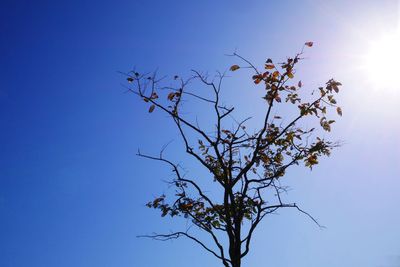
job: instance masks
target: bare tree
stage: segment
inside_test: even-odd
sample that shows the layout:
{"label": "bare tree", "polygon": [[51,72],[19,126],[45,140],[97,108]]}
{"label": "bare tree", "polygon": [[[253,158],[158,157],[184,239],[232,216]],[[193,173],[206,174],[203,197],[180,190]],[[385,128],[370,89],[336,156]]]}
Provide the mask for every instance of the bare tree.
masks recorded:
{"label": "bare tree", "polygon": [[[286,190],[280,183],[289,167],[302,164],[310,168],[317,164],[320,157],[329,155],[331,150],[339,144],[320,137],[324,131],[330,132],[334,120],[327,118],[327,111],[333,108],[341,117],[342,111],[337,105],[334,95],[339,92],[340,83],[331,78],[323,87],[313,91],[303,88],[301,81],[294,82],[295,68],[302,58],[304,48],[313,46],[313,42],[306,42],[300,53],[275,65],[271,59],[267,59],[263,67],[259,68],[235,52],[232,56],[241,63],[230,67],[230,72],[244,71],[251,72],[250,76],[255,84],[263,88],[266,105],[262,125],[257,129],[250,131],[246,128],[249,118],[238,121],[233,117],[234,107],[223,105],[221,99],[222,82],[226,77],[226,73],[219,73],[211,79],[198,71],[192,71],[193,75],[186,79],[176,76],[171,80],[177,86],[165,86],[165,77],[159,78],[156,73],[142,74],[135,71],[127,73],[128,91],[134,93],[149,105],[149,112],[159,110],[168,115],[178,130],[187,154],[203,166],[210,174],[210,182],[214,182],[220,189],[221,195],[212,197],[197,179],[190,178],[180,165],[166,158],[163,154],[164,148],[157,156],[138,153],[140,157],[162,162],[170,166],[174,175],[171,183],[175,192],[169,196],[161,195],[146,205],[151,208],[159,209],[162,216],[181,217],[188,218],[194,226],[208,234],[211,242],[203,241],[188,230],[164,234],[145,235],[158,240],[168,240],[183,237],[191,239],[220,260],[225,267],[240,267],[242,259],[249,253],[252,238],[255,230],[265,216],[283,208],[293,208],[308,216],[317,224],[319,223],[295,203],[286,203],[280,195]],[[215,115],[210,121],[212,129],[211,133],[186,117],[182,109],[185,98],[206,103]],[[210,90],[211,94],[204,95],[190,90],[190,83],[198,81]],[[307,129],[299,123],[307,117],[319,119],[318,128]],[[293,116],[282,118],[276,114],[290,106],[294,111]]]}

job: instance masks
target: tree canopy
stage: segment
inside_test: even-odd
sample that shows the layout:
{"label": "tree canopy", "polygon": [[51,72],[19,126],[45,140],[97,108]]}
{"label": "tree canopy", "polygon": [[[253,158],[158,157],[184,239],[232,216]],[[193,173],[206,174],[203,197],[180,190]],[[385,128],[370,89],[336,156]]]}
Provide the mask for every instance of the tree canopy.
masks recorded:
{"label": "tree canopy", "polygon": [[[227,72],[219,73],[212,77],[194,70],[189,78],[183,78],[177,75],[170,77],[172,85],[166,83],[167,77],[159,77],[156,72],[144,74],[135,70],[127,73],[128,90],[136,95],[148,105],[148,112],[161,111],[168,115],[180,134],[186,153],[210,173],[209,181],[216,184],[221,190],[221,194],[217,196],[209,194],[207,188],[200,184],[198,178],[189,178],[180,165],[165,157],[163,148],[159,155],[150,155],[137,152],[140,157],[162,162],[171,167],[174,177],[170,183],[174,190],[174,194],[168,195],[163,194],[147,203],[147,207],[160,210],[161,216],[182,217],[191,221],[194,226],[208,234],[213,245],[192,234],[189,229],[166,234],[157,234],[145,236],[160,240],[166,240],[187,237],[220,260],[224,267],[240,267],[242,260],[249,252],[252,239],[255,230],[265,216],[283,208],[293,208],[308,216],[319,225],[317,221],[295,203],[286,203],[280,195],[287,189],[280,183],[290,166],[304,166],[311,169],[318,164],[321,157],[328,156],[338,143],[324,138],[324,132],[330,132],[335,121],[332,116],[342,116],[342,109],[338,106],[335,98],[342,84],[334,79],[328,80],[323,86],[314,89],[306,88],[300,80],[296,80],[296,68],[303,58],[304,50],[313,46],[313,42],[306,42],[300,52],[280,63],[276,63],[269,57],[261,68],[235,52],[232,56],[238,63],[231,66]],[[248,124],[250,117],[238,121],[235,117],[235,107],[223,104],[221,97],[223,82],[227,75],[238,74],[248,75],[252,82],[263,90],[263,99],[266,103],[262,123],[258,129],[249,129]],[[184,110],[186,99],[206,103],[215,116],[209,119],[211,132],[186,116]],[[212,93],[205,95],[190,89],[190,85],[196,79]],[[315,126],[309,129],[300,122],[307,118]],[[282,110],[290,107],[291,113],[279,115]]]}

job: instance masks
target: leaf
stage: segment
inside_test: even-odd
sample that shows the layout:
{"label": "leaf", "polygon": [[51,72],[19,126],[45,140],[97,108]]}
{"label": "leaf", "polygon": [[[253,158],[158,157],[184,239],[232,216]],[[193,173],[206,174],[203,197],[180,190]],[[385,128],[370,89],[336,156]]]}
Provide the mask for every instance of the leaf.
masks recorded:
{"label": "leaf", "polygon": [[261,79],[255,79],[254,82],[255,84],[259,84],[261,81]]}
{"label": "leaf", "polygon": [[342,109],[340,107],[336,107],[338,108],[336,109],[339,116],[342,116]]}
{"label": "leaf", "polygon": [[131,83],[135,80],[131,77],[128,77],[127,80],[130,84]]}
{"label": "leaf", "polygon": [[175,93],[174,92],[170,92],[167,97],[168,99],[168,100],[172,101],[175,95]]}
{"label": "leaf", "polygon": [[302,82],[300,80],[298,83],[298,87],[302,87]]}
{"label": "leaf", "polygon": [[241,67],[237,65],[233,65],[230,67],[230,71],[235,71],[239,69]]}
{"label": "leaf", "polygon": [[292,79],[294,76],[292,72],[288,72],[287,75],[288,77]]}
{"label": "leaf", "polygon": [[326,95],[326,92],[323,87],[319,87],[320,92],[322,97]]}
{"label": "leaf", "polygon": [[306,165],[308,167],[312,168],[312,166],[318,164],[318,159],[316,155],[314,154],[315,155],[311,155],[305,160],[306,162],[305,166]]}
{"label": "leaf", "polygon": [[274,64],[268,63],[270,64],[265,64],[265,69],[274,69],[275,68]]}
{"label": "leaf", "polygon": [[337,94],[339,91],[339,89],[337,85],[336,84],[332,84],[333,91],[334,90]]}
{"label": "leaf", "polygon": [[330,122],[326,121],[326,118],[324,117],[322,117],[320,121],[320,124],[325,131],[329,132],[331,131]]}
{"label": "leaf", "polygon": [[264,154],[260,155],[261,160],[266,164],[269,164],[270,163],[270,159]]}
{"label": "leaf", "polygon": [[313,42],[309,41],[310,42],[306,42],[305,45],[309,47],[312,47],[313,46]]}
{"label": "leaf", "polygon": [[220,227],[220,225],[219,221],[214,221],[213,220],[212,225],[216,228]]}
{"label": "leaf", "polygon": [[150,98],[153,99],[157,99],[158,97],[157,93],[155,92],[153,92]]}
{"label": "leaf", "polygon": [[272,59],[268,58],[266,61],[266,63],[272,63]]}
{"label": "leaf", "polygon": [[324,123],[322,127],[323,127],[324,130],[330,132],[331,131],[331,127],[330,127],[329,123]]}
{"label": "leaf", "polygon": [[274,71],[272,75],[274,77],[272,78],[277,78],[279,75],[279,71]]}
{"label": "leaf", "polygon": [[155,107],[154,103],[153,105],[151,105],[148,111],[150,113],[152,113],[154,111]]}

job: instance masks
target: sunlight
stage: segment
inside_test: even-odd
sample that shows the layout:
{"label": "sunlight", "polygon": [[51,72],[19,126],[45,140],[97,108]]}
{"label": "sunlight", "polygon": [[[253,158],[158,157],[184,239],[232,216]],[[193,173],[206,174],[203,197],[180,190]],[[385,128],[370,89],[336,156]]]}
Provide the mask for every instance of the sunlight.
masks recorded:
{"label": "sunlight", "polygon": [[369,49],[366,55],[365,60],[364,68],[367,70],[368,80],[381,89],[386,89],[395,90],[399,88],[396,83],[400,82],[398,78],[400,73],[399,71],[400,57],[400,32],[399,31],[390,34],[386,34],[375,40],[370,43]]}

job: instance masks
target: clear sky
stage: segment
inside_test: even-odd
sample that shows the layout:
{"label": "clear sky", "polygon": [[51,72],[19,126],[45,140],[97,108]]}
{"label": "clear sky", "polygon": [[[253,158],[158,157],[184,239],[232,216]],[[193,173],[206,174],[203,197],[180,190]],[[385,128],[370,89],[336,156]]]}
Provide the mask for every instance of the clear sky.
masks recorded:
{"label": "clear sky", "polygon": [[[165,189],[162,179],[169,178],[168,169],[153,162],[144,161],[134,156],[138,148],[156,153],[162,145],[176,136],[167,120],[159,114],[148,114],[146,106],[131,95],[124,93],[124,77],[117,72],[130,70],[135,66],[148,70],[158,69],[165,74],[185,73],[192,68],[211,71],[227,69],[233,61],[224,55],[236,51],[261,64],[268,56],[278,60],[298,51],[305,41],[314,41],[315,45],[308,53],[309,59],[302,66],[303,84],[317,86],[333,76],[344,84],[340,99],[344,115],[338,122],[331,137],[345,141],[345,145],[324,161],[313,171],[299,170],[286,178],[292,189],[289,196],[317,218],[327,229],[321,230],[307,218],[293,211],[283,211],[267,219],[257,232],[252,251],[244,262],[244,266],[261,267],[389,267],[400,266],[400,138],[399,85],[382,82],[387,78],[397,77],[365,67],[363,63],[371,42],[398,28],[398,1],[355,0],[351,1],[214,1],[100,1],[72,0],[42,1],[1,0],[0,8],[0,267],[133,267],[220,266],[218,261],[188,241],[160,242],[135,238],[139,234],[168,231],[177,225],[168,220],[161,220],[158,213],[143,206],[147,201]],[[242,97],[244,106],[253,104],[244,92]],[[379,68],[400,71],[398,66],[373,66]]]}

